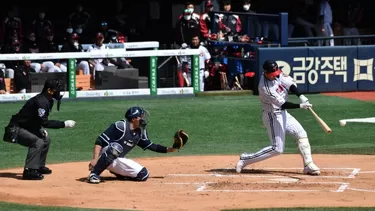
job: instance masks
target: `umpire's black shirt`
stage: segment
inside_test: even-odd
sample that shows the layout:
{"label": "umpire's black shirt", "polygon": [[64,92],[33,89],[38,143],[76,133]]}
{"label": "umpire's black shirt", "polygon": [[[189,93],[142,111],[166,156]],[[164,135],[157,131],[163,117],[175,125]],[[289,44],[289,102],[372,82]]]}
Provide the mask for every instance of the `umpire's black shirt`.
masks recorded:
{"label": "umpire's black shirt", "polygon": [[64,128],[66,124],[62,121],[52,120],[48,120],[49,113],[50,113],[53,106],[53,99],[49,100],[46,93],[41,93],[28,100],[18,113],[12,116],[10,123],[12,125],[16,125],[19,127],[29,130],[37,130],[43,128],[41,127],[48,128]]}

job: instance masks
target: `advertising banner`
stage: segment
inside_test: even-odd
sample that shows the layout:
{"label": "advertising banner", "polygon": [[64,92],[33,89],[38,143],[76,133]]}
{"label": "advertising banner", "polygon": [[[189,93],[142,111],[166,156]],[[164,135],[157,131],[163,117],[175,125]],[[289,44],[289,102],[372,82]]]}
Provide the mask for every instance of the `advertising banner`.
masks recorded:
{"label": "advertising banner", "polygon": [[305,93],[336,92],[375,90],[375,85],[373,82],[373,74],[374,70],[373,61],[373,57],[375,57],[375,46],[337,46],[333,47],[311,47],[259,48],[259,69],[258,73],[262,74],[262,65],[265,60],[276,60],[282,70],[293,78],[301,91]]}

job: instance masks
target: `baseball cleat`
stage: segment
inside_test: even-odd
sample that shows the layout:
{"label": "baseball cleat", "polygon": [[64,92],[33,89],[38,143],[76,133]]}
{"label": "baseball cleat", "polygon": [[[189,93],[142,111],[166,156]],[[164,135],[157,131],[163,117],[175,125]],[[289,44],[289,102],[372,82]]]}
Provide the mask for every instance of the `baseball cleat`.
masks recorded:
{"label": "baseball cleat", "polygon": [[241,172],[244,167],[244,161],[240,159],[237,164],[236,167],[236,171],[237,173],[241,173]]}
{"label": "baseball cleat", "polygon": [[42,174],[51,174],[52,172],[52,170],[47,167],[43,166],[45,167],[40,167],[38,170],[39,173]]}
{"label": "baseball cleat", "polygon": [[25,168],[23,172],[23,180],[43,180],[44,178],[44,176],[35,169],[31,169]]}
{"label": "baseball cleat", "polygon": [[305,166],[303,171],[304,173],[305,174],[310,175],[317,176],[321,174],[320,169],[312,162],[309,163]]}
{"label": "baseball cleat", "polygon": [[89,183],[95,184],[99,184],[101,182],[100,177],[100,176],[94,173],[90,173],[89,177],[88,178]]}

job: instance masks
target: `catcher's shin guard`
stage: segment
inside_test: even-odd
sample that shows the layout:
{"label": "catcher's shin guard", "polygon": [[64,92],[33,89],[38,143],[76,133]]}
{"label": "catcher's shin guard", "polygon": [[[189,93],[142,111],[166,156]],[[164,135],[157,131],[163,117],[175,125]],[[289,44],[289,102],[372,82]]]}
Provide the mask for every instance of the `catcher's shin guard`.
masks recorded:
{"label": "catcher's shin guard", "polygon": [[102,153],[99,159],[91,172],[97,175],[100,175],[123,151],[123,149],[121,145],[115,142],[114,143],[110,143],[110,144],[105,152]]}

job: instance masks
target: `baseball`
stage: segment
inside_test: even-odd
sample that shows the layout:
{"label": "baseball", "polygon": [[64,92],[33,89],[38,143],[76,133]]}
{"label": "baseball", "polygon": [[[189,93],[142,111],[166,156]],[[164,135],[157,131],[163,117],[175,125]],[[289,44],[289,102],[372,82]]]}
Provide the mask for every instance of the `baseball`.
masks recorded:
{"label": "baseball", "polygon": [[340,125],[341,126],[345,126],[346,125],[346,121],[342,120],[339,121]]}

